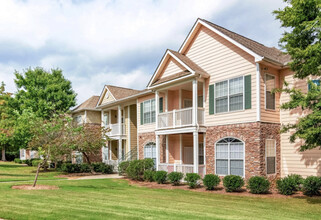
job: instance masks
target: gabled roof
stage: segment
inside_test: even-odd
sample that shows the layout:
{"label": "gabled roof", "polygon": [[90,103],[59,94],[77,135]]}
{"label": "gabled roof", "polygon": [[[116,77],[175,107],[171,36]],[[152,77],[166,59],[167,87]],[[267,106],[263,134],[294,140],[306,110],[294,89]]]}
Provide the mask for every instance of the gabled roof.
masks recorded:
{"label": "gabled roof", "polygon": [[89,109],[95,110],[95,108],[99,99],[99,96],[93,96],[91,97],[82,103],[72,110],[72,112],[84,110],[91,110]]}
{"label": "gabled roof", "polygon": [[116,86],[110,85],[106,85],[106,86],[116,100],[120,99],[137,94],[143,91],[137,90]]}
{"label": "gabled roof", "polygon": [[[194,76],[192,75],[198,74],[205,78],[209,77],[209,74],[207,73],[190,59],[186,56],[178,52],[173,50],[167,49],[162,59],[148,84],[148,88],[149,87],[161,84],[159,83],[164,83],[181,77],[189,75]],[[174,59],[187,69],[187,71],[178,72],[172,76],[165,77],[160,79],[156,79],[156,78],[162,71],[162,66],[166,64],[165,60],[169,59],[170,56]]]}

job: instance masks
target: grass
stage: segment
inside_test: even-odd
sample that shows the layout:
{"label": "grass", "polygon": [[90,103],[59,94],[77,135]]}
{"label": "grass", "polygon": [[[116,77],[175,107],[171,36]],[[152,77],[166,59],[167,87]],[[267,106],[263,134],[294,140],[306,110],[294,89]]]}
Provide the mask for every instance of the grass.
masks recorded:
{"label": "grass", "polygon": [[40,190],[34,191],[14,190],[10,188],[12,185],[23,184],[21,183],[0,183],[0,218],[11,219],[320,219],[321,213],[321,198],[266,198],[235,196],[228,195],[204,193],[180,190],[153,189],[129,185],[126,180],[116,179],[101,179],[99,180],[61,180],[39,181],[39,184],[57,185],[61,189],[52,191]]}
{"label": "grass", "polygon": [[[22,164],[18,164],[11,162],[0,162],[0,182],[15,181],[19,181],[34,180],[36,171],[36,167],[30,167]],[[39,180],[47,180],[58,179],[58,178],[54,176],[57,176],[63,173],[60,172],[52,171],[48,172],[40,172],[39,176]]]}

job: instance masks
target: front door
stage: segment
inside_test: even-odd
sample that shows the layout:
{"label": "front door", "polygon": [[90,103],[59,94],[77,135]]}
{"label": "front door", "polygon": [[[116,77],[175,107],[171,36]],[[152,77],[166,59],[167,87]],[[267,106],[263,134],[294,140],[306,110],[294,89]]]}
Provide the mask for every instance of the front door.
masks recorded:
{"label": "front door", "polygon": [[184,161],[183,160],[184,164],[193,164],[193,147],[184,147],[184,159],[183,157]]}

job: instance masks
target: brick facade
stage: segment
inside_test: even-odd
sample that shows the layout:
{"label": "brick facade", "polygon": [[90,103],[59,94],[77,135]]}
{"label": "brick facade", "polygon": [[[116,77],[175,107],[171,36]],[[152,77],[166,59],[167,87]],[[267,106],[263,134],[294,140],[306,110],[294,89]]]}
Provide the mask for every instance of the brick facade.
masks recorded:
{"label": "brick facade", "polygon": [[256,122],[254,123],[250,123],[236,124],[217,126],[211,127],[207,127],[206,136],[206,173],[215,173],[215,143],[221,139],[227,137],[233,137],[239,139],[245,143],[245,178],[258,175],[261,176],[266,176],[265,149],[265,139],[276,139],[276,174],[270,175],[268,176],[269,180],[281,175],[280,174],[280,124],[268,123]]}
{"label": "brick facade", "polygon": [[[156,143],[156,136],[154,132],[150,132],[146,133],[139,133],[138,136],[138,143],[139,149],[138,156],[139,154],[139,159],[144,159],[144,146],[150,142]],[[160,162],[163,163],[165,162],[166,152],[165,154],[166,148],[166,139],[165,135],[161,135],[160,138]]]}

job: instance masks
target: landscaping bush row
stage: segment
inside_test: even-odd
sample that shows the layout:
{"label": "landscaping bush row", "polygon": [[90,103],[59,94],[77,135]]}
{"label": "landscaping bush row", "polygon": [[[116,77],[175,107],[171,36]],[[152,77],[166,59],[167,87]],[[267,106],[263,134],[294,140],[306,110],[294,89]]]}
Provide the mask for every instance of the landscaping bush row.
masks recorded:
{"label": "landscaping bush row", "polygon": [[[91,172],[90,165],[85,163],[81,164],[63,163],[61,166],[61,171],[69,173],[86,173]],[[113,166],[102,163],[92,163],[91,165],[94,171],[98,173],[110,174],[113,173]]]}
{"label": "landscaping bush row", "polygon": [[121,162],[118,167],[119,174],[122,175],[128,176],[130,178],[134,180],[144,180],[144,177],[145,171],[153,171],[154,169],[154,161],[151,159],[142,159],[144,160],[139,160],[127,161]]}
{"label": "landscaping bush row", "polygon": [[[16,163],[23,164],[27,164],[29,166],[38,166],[38,164],[41,160],[42,159],[36,158],[24,160],[20,160],[19,158],[15,158],[14,161]],[[36,161],[38,162],[33,162]]]}

